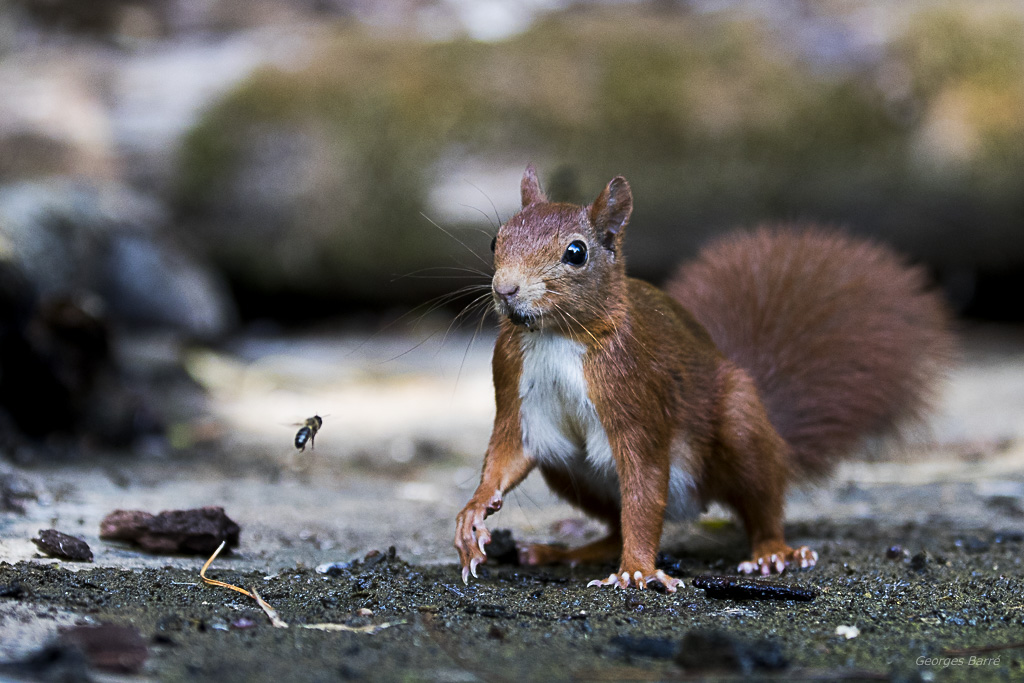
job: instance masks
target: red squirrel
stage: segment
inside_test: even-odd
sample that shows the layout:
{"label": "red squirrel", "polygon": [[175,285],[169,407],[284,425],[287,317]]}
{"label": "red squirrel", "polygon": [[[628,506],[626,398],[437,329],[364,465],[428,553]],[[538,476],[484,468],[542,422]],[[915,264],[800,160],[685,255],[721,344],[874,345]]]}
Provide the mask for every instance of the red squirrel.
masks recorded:
{"label": "red squirrel", "polygon": [[726,237],[680,268],[664,290],[626,275],[622,240],[634,206],[630,186],[622,176],[612,179],[590,206],[548,202],[531,165],[521,181],[522,210],[499,228],[494,246],[493,300],[501,320],[492,361],[496,414],[478,489],[456,519],[456,543],[465,582],[485,558],[490,536],[483,520],[502,507],[503,497],[537,467],[555,494],[609,526],[607,537],[574,549],[543,545],[522,546],[519,554],[527,564],[620,562],[618,571],[588,585],[642,588],[656,580],[672,593],[683,582],[654,567],[664,520],[694,518],[713,500],[732,508],[745,528],[753,555],[738,570],[766,574],[815,565],[818,555],[806,546],[793,549],[783,538],[783,506],[787,485],[825,476],[834,462],[867,435],[889,431],[905,418],[919,416],[951,346],[947,314],[940,296],[929,290],[923,269],[910,267],[887,248],[812,228],[767,228]]}

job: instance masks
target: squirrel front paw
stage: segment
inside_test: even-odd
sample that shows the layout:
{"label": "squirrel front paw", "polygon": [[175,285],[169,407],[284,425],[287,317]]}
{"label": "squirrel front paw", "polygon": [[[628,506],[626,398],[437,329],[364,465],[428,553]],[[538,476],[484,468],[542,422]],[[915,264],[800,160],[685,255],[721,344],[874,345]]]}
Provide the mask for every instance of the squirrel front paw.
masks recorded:
{"label": "squirrel front paw", "polygon": [[763,575],[768,575],[772,573],[782,573],[792,565],[804,569],[814,567],[818,558],[818,553],[806,546],[794,549],[784,544],[779,544],[779,547],[758,548],[752,560],[743,562],[738,567],[738,571],[746,574],[757,573]]}
{"label": "squirrel front paw", "polygon": [[632,585],[642,590],[652,581],[659,581],[665,588],[666,592],[673,593],[684,584],[682,580],[671,577],[661,570],[646,573],[639,570],[630,571],[620,568],[619,573],[614,573],[605,579],[596,579],[588,583],[588,587],[598,587],[613,586],[625,589]]}
{"label": "squirrel front paw", "polygon": [[489,515],[499,510],[502,505],[502,497],[499,491],[486,501],[480,502],[474,497],[457,516],[454,545],[459,554],[463,581],[468,584],[469,576],[477,577],[476,567],[486,561],[486,554],[485,547],[491,540],[490,533],[484,524],[484,519]]}

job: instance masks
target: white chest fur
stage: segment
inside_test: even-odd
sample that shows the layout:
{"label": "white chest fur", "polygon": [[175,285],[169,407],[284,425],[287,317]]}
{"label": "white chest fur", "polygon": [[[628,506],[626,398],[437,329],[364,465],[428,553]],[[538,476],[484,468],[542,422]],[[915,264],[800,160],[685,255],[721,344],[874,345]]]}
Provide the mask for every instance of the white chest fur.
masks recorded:
{"label": "white chest fur", "polygon": [[584,345],[555,333],[530,332],[522,335],[523,369],[519,386],[523,439],[526,452],[541,463],[570,465],[582,458],[593,468],[611,477],[615,474],[614,461],[608,439],[589,395],[589,390],[583,371]]}
{"label": "white chest fur", "polygon": [[[525,453],[543,465],[567,470],[580,483],[586,482],[591,492],[617,504],[620,499],[618,475],[609,440],[589,394],[589,389],[583,370],[583,361],[586,349],[582,344],[557,334],[539,331],[525,333],[522,337],[523,369],[519,386],[523,442]],[[671,519],[691,518],[698,512],[693,495],[693,480],[686,471],[674,464],[670,471],[667,517]]]}

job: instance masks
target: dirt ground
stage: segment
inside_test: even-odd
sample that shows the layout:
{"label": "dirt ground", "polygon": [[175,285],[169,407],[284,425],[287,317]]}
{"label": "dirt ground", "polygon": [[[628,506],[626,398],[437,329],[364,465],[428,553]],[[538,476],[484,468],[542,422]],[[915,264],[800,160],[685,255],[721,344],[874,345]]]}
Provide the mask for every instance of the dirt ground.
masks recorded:
{"label": "dirt ground", "polygon": [[[473,490],[490,418],[487,339],[467,350],[468,337],[429,348],[399,337],[367,344],[345,335],[317,335],[301,339],[247,339],[220,351],[172,349],[158,339],[132,347],[152,365],[179,353],[210,398],[175,450],[48,460],[0,460],[0,478],[17,511],[0,512],[0,680],[381,680],[440,681],[773,679],[790,680],[1018,680],[1024,678],[1024,339],[1018,330],[972,331],[933,425],[908,439],[895,459],[874,448],[868,460],[846,463],[825,487],[792,492],[786,535],[819,551],[818,567],[772,580],[816,591],[813,601],[716,599],[692,585],[696,576],[730,574],[746,552],[742,535],[722,510],[712,509],[696,524],[669,526],[663,539],[663,566],[687,581],[678,594],[586,588],[587,580],[608,575],[613,566],[538,569],[488,563],[479,580],[463,586],[451,547],[454,516]],[[98,537],[100,519],[114,509],[166,510],[219,504],[242,528],[240,547],[216,559],[206,576],[259,592],[289,626],[277,629],[251,597],[200,582],[203,557],[154,555]],[[579,543],[601,532],[530,479],[492,521],[519,539]],[[66,628],[102,624],[131,626],[139,642],[109,636],[107,646],[136,652],[129,674],[89,667]],[[90,565],[43,558],[30,538],[51,527],[87,540],[96,558]],[[317,411],[326,417],[314,451],[296,456],[290,446],[295,428],[289,422]]]}

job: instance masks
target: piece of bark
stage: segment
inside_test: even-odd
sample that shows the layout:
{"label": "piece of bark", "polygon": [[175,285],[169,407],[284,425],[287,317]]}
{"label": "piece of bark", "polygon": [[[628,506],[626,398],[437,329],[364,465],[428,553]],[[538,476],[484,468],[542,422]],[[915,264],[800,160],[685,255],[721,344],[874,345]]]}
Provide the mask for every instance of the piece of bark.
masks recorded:
{"label": "piece of bark", "polygon": [[148,552],[163,554],[179,553],[186,554],[209,555],[224,541],[229,548],[238,546],[240,527],[227,516],[221,507],[209,506],[197,509],[164,511],[157,515],[135,510],[116,510],[103,519],[100,526],[100,538],[106,540],[125,540],[133,542]]}
{"label": "piece of bark", "polygon": [[779,600],[812,601],[818,595],[815,590],[795,585],[791,585],[754,578],[723,576],[700,576],[692,580],[694,587],[704,589],[707,597],[719,599],[744,600]]}

